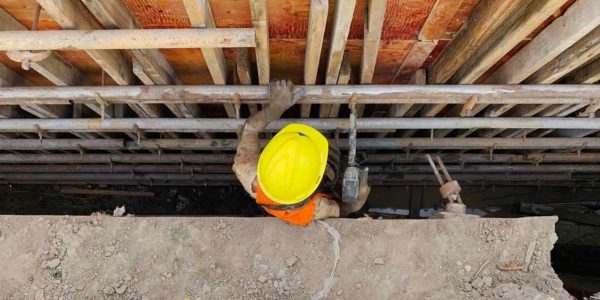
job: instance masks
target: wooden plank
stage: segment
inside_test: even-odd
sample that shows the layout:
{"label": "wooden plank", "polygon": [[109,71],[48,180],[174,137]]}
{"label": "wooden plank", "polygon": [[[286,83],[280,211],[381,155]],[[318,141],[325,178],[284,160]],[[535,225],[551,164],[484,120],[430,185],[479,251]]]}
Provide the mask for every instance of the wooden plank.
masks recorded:
{"label": "wooden plank", "polygon": [[546,1],[532,1],[528,4],[525,2],[512,14],[506,19],[476,51],[467,62],[450,78],[449,83],[472,84],[478,79],[512,49],[525,39],[541,24],[565,4],[565,0],[548,0]]}
{"label": "wooden plank", "polygon": [[464,0],[437,0],[436,3],[429,14],[419,34],[419,41],[429,41],[441,39],[445,34],[447,25],[453,20],[463,1]]}
{"label": "wooden plank", "polygon": [[596,60],[589,64],[573,72],[565,77],[564,80],[565,83],[588,83],[586,84],[594,83],[600,80],[600,59],[596,59]]}
{"label": "wooden plank", "polygon": [[268,84],[270,80],[270,70],[269,47],[269,30],[268,21],[266,0],[250,0],[250,4],[253,26],[256,30],[256,50],[255,48],[258,74],[259,84]]}
{"label": "wooden plank", "polygon": [[[351,76],[350,51],[345,51],[344,54],[340,71],[337,83],[339,85],[348,85],[350,81]],[[340,106],[340,104],[330,104],[328,112],[323,110],[320,111],[320,117],[324,118],[328,117],[329,118],[334,118],[338,117]],[[364,110],[364,104],[363,107]],[[357,109],[358,110],[358,106]]]}
{"label": "wooden plank", "polygon": [[[321,56],[324,34],[327,21],[329,0],[311,0],[307,37],[304,66],[304,85],[315,85]],[[301,107],[301,117],[306,118],[310,116],[311,104],[303,104]]]}
{"label": "wooden plank", "polygon": [[[245,85],[252,85],[251,67],[249,55],[247,48],[236,48],[236,69],[238,77],[240,84]],[[258,104],[249,104],[248,107],[251,115],[258,112]]]}
{"label": "wooden plank", "polygon": [[436,47],[437,43],[436,41],[418,41],[414,43],[414,44],[409,53],[405,58],[400,66],[396,72],[391,82],[389,83],[394,84],[397,78],[413,74],[419,69],[423,66],[423,64],[430,55],[434,48]]}
{"label": "wooden plank", "polygon": [[540,69],[525,80],[525,83],[550,84],[555,82],[567,74],[590,61],[594,59],[600,55],[600,26],[594,30]]}
{"label": "wooden plank", "polygon": [[[146,85],[164,85],[181,84],[180,80],[173,69],[168,63],[162,54],[156,49],[131,49],[129,52],[132,57],[133,73]],[[122,0],[84,0],[83,2],[93,15],[100,21],[102,26],[108,29],[143,29],[139,23]],[[156,118],[161,116],[161,110],[159,106],[155,104],[138,104],[132,103],[128,106],[141,117],[151,117]],[[196,116],[196,108],[190,104],[171,104],[166,106],[178,117],[192,117]],[[185,111],[191,111],[192,113],[186,115]]]}
{"label": "wooden plank", "polygon": [[513,56],[489,77],[484,81],[487,83],[516,84],[521,82],[555,58],[575,43],[600,25],[600,3],[596,0],[579,0],[572,5],[562,16],[555,20],[541,32],[530,42],[523,48]]}
{"label": "wooden plank", "polygon": [[337,1],[331,36],[330,47],[328,57],[328,61],[326,75],[326,84],[336,84],[338,79],[349,31],[356,3],[356,0],[349,0],[347,1]]}
{"label": "wooden plank", "polygon": [[[52,52],[49,57],[41,61],[36,62],[32,62],[30,67],[53,83],[60,86],[73,85],[92,85],[81,72],[68,63],[57,54]],[[28,28],[22,24],[3,9],[0,8],[0,30],[5,31],[28,31]],[[89,104],[88,107],[98,113],[99,111],[99,106],[94,104]],[[40,112],[41,107],[35,110]]]}
{"label": "wooden plank", "polygon": [[[74,29],[89,30],[100,29],[102,28],[81,2],[77,0],[38,0],[38,2],[51,17],[58,22],[63,29]],[[127,85],[133,83],[133,75],[131,65],[119,51],[113,50],[89,50],[85,52],[95,60],[98,65],[118,84]]]}
{"label": "wooden plank", "polygon": [[[187,14],[190,20],[191,27],[196,28],[216,28],[210,5],[206,0],[185,0],[184,4]],[[227,83],[227,78],[228,74],[227,65],[222,49],[207,47],[200,48],[214,83],[218,85],[223,85]],[[236,118],[236,111],[234,106],[229,104],[224,104],[225,111],[230,118]]]}
{"label": "wooden plank", "polygon": [[[360,75],[360,84],[371,84],[375,70],[379,49],[385,13],[386,12],[387,0],[369,0],[365,8],[364,36]],[[357,117],[362,117],[366,106],[362,104],[356,104],[356,111]],[[335,113],[337,117],[337,111]]]}
{"label": "wooden plank", "polygon": [[[326,72],[326,80],[325,84],[332,85],[337,83],[341,66],[352,19],[356,3],[356,0],[349,0],[345,1],[337,1],[332,29],[330,37],[330,47],[328,56],[328,60]],[[328,115],[331,110],[331,106],[326,104],[325,105],[321,105],[319,113],[321,115]]]}
{"label": "wooden plank", "polygon": [[207,24],[206,18],[207,14],[207,10],[210,10],[210,6],[206,0],[182,0],[188,17],[190,21],[191,27],[205,27]]}
{"label": "wooden plank", "polygon": [[366,9],[364,27],[364,37],[362,58],[361,62],[360,79],[360,84],[371,84],[373,78],[381,36],[385,12],[387,4],[387,0],[369,0]]}
{"label": "wooden plank", "polygon": [[520,6],[523,0],[508,1],[486,0],[481,0],[467,21],[463,26],[463,28],[452,41],[443,51],[429,70],[428,78],[428,82],[432,84],[437,84],[444,83],[474,54],[477,49],[492,33],[497,28],[502,24],[504,20]]}
{"label": "wooden plank", "polygon": [[[66,105],[18,105],[22,109],[38,117],[43,118],[62,117],[66,116],[67,109]],[[14,71],[2,64],[0,64],[0,86],[33,86],[33,83],[23,77]]]}
{"label": "wooden plank", "polygon": [[190,48],[251,47],[255,46],[255,30],[250,28],[223,28],[195,29],[147,29],[94,30],[56,30],[20,32],[10,31],[0,32],[0,39],[4,40],[0,45],[0,50],[4,51],[19,50],[93,50],[98,49],[102,50],[113,49],[175,49]]}

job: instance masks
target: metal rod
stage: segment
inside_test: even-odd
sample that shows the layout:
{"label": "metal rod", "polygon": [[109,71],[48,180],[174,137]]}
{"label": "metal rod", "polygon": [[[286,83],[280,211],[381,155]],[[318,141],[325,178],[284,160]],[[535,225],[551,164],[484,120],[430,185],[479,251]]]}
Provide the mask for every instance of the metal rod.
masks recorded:
{"label": "metal rod", "polygon": [[233,154],[136,154],[88,154],[86,153],[82,155],[78,154],[0,154],[0,163],[9,164],[23,164],[66,163],[89,164],[105,163],[106,164],[115,163],[138,164],[146,163],[159,164],[164,164],[171,163],[179,164],[183,163],[188,164],[213,163],[213,164],[224,163],[232,163],[234,158]]}
{"label": "metal rod", "polygon": [[445,176],[447,181],[452,181],[452,179],[446,168],[446,167],[443,162],[439,156],[436,156],[436,160],[438,163],[440,167],[440,168]]}
{"label": "metal rod", "polygon": [[[142,164],[146,163],[157,164],[179,163],[194,164],[211,163],[215,164],[224,163],[233,163],[234,154],[117,154],[87,154],[11,154],[0,154],[0,164],[22,164],[69,163],[88,164],[107,163]],[[438,153],[437,155],[447,162],[467,165],[472,164],[493,164],[502,163],[543,165],[549,163],[595,163],[600,162],[600,153],[560,153],[526,154],[494,154],[492,159],[486,154],[467,153],[463,154],[451,153]],[[422,163],[425,156],[415,154],[407,156],[401,153],[393,154],[369,154],[361,163],[368,165],[395,163],[393,164]]]}
{"label": "metal rod", "polygon": [[433,161],[431,158],[431,156],[427,154],[426,157],[432,170],[433,170],[435,177],[437,180],[440,186],[444,185],[444,182],[440,175],[438,170]]}
{"label": "metal rod", "polygon": [[[0,132],[37,132],[41,130],[45,132],[117,132],[142,130],[146,132],[235,132],[245,123],[244,119],[203,118],[199,119],[171,118],[134,118],[132,119],[0,119]],[[547,118],[521,117],[519,118],[364,118],[356,121],[359,130],[419,129],[459,129],[482,128],[554,129],[595,129],[600,130],[600,118]],[[349,119],[324,119],[284,119],[273,122],[267,127],[267,131],[278,131],[286,125],[292,123],[302,123],[313,127],[318,130],[335,130],[340,128],[349,129]]]}
{"label": "metal rod", "polygon": [[[293,93],[299,97],[299,104],[344,104],[355,93],[359,104],[463,104],[474,95],[478,95],[478,103],[483,104],[592,104],[592,99],[600,97],[600,85],[555,85],[550,85],[338,85],[316,86],[296,86]],[[78,86],[68,87],[55,86],[49,87],[0,87],[0,104],[9,105],[34,104],[69,104],[69,102],[88,103],[96,103],[97,96],[111,103],[209,103],[234,103],[237,94],[242,104],[268,103],[268,85],[254,86],[214,86]]]}
{"label": "metal rod", "polygon": [[[83,186],[88,187],[91,185],[100,185],[104,186],[109,185],[122,186],[126,185],[133,186],[192,186],[200,188],[205,187],[212,187],[216,186],[220,187],[227,186],[225,187],[240,186],[234,181],[212,181],[194,180],[180,181],[158,180],[131,180],[95,181],[91,182],[81,181],[69,181],[65,180],[55,181],[23,180],[13,180],[9,181],[0,181],[0,184],[23,185],[58,185]],[[587,181],[569,180],[562,179],[558,180],[547,180],[543,181],[535,180],[520,180],[516,181],[506,180],[492,180],[480,181],[482,180],[464,181],[460,184],[463,186],[485,187],[494,186],[526,186],[537,187],[544,186],[573,188],[574,187],[595,187],[592,182]],[[371,180],[369,185],[376,186],[382,186],[386,187],[395,186],[437,186],[437,183],[432,182],[412,181],[389,181]]]}
{"label": "metal rod", "polygon": [[[403,149],[407,148],[414,149],[488,149],[492,147],[498,150],[505,149],[553,149],[574,150],[583,148],[588,149],[600,149],[600,138],[532,138],[524,140],[520,138],[442,138],[438,139],[420,138],[365,138],[357,140],[357,149]],[[220,140],[162,139],[160,140],[143,140],[138,144],[131,142],[127,142],[127,149],[133,150],[146,149],[154,149],[205,150],[237,150],[238,140]],[[347,140],[342,138],[339,142],[340,148],[347,148]],[[263,140],[259,143],[264,147],[267,141]],[[336,140],[330,140],[332,144]]]}
{"label": "metal rod", "polygon": [[[426,138],[365,138],[357,140],[357,149],[403,149],[407,148],[414,149],[488,149],[493,148],[498,150],[507,149],[557,149],[575,151],[583,149],[600,149],[600,138],[530,138],[526,139],[516,138],[436,138],[432,139]],[[113,149],[142,150],[161,150],[165,149],[184,150],[237,150],[238,139],[143,139],[139,141],[127,141],[116,139],[45,139],[41,141],[32,139],[0,139],[0,150],[75,150],[98,149],[102,150]],[[341,139],[339,144],[340,148],[347,149],[348,139]],[[268,140],[261,140],[260,144],[263,148]],[[335,139],[329,141],[335,144]]]}
{"label": "metal rod", "polygon": [[[35,173],[146,173],[184,173],[188,174],[199,173],[211,173],[228,174],[232,173],[231,165],[225,164],[164,164],[114,164],[110,163],[99,164],[72,163],[68,164],[0,164],[0,173],[22,173],[26,172]],[[455,174],[464,173],[480,173],[484,174],[499,173],[509,174],[520,173],[600,173],[600,165],[588,164],[564,164],[530,165],[479,165],[449,165],[444,167]],[[379,165],[363,164],[369,167],[370,173],[398,173],[405,174],[426,173],[432,170],[426,165]],[[439,184],[445,183],[437,169],[433,169]],[[450,177],[446,176],[447,180],[452,181]]]}

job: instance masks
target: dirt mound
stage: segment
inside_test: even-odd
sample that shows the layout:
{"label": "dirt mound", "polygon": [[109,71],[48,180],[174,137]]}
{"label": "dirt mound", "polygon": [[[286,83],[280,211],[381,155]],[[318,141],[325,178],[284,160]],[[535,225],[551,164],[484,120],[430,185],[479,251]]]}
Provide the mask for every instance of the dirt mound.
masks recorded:
{"label": "dirt mound", "polygon": [[111,217],[107,216],[73,217],[0,216],[0,293],[2,298],[67,299],[97,298],[118,299],[332,299],[386,299],[393,298],[422,299],[486,299],[493,298],[516,299],[567,299],[568,295],[550,265],[550,251],[556,239],[554,232],[555,217],[508,219],[488,219],[468,218],[429,220],[359,220],[341,219],[312,224],[305,228],[290,226],[272,218]]}

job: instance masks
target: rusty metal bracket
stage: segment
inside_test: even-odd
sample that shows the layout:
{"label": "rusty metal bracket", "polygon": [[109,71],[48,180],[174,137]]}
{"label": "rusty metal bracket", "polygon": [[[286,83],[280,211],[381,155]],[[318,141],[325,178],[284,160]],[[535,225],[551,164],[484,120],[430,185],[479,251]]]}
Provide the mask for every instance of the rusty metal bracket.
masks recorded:
{"label": "rusty metal bracket", "polygon": [[348,102],[349,108],[352,109],[354,108],[355,110],[358,101],[358,97],[356,93],[353,93],[350,98]]}
{"label": "rusty metal bracket", "polygon": [[477,103],[479,99],[479,96],[477,95],[473,95],[464,103],[461,110],[459,114],[460,117],[470,117],[473,109]]}
{"label": "rusty metal bracket", "polygon": [[77,148],[80,154],[80,159],[84,159],[83,158],[85,152],[85,149],[80,145],[77,145]]}
{"label": "rusty metal bracket", "polygon": [[404,151],[406,152],[406,159],[408,160],[410,158],[411,148],[413,145],[411,142],[405,149]]}
{"label": "rusty metal bracket", "polygon": [[488,148],[489,156],[490,161],[493,161],[493,153],[496,148],[497,148],[498,144],[496,143],[495,142],[493,146],[492,144],[492,146]]}
{"label": "rusty metal bracket", "polygon": [[40,144],[42,143],[43,138],[43,134],[44,132],[38,124],[35,124],[34,127],[34,129],[38,136]]}
{"label": "rusty metal bracket", "polygon": [[95,94],[95,98],[96,102],[100,105],[101,111],[101,119],[104,120],[106,116],[106,106],[109,105],[110,105],[108,101],[104,100],[100,95],[100,94],[96,92]]}
{"label": "rusty metal bracket", "polygon": [[163,148],[159,145],[158,144],[156,145],[159,162],[161,160],[161,156],[163,152]]}
{"label": "rusty metal bracket", "polygon": [[238,119],[240,119],[241,100],[240,96],[237,92],[234,96],[234,107],[237,120]]}
{"label": "rusty metal bracket", "polygon": [[137,144],[139,144],[141,143],[141,139],[144,132],[137,124],[134,124],[133,129],[137,136]]}

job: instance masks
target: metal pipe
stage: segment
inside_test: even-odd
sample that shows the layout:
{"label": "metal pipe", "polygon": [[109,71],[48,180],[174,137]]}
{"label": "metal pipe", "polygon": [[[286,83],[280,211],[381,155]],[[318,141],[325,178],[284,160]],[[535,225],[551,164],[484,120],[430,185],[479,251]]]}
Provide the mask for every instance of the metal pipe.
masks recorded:
{"label": "metal pipe", "polygon": [[[600,87],[596,85],[552,85],[337,85],[315,86],[295,86],[294,93],[299,99],[298,104],[345,104],[354,93],[357,97],[357,104],[463,104],[474,95],[478,95],[478,104],[592,104],[592,99],[600,98]],[[111,103],[201,103],[205,104],[218,103],[234,103],[239,98],[242,104],[251,104],[268,103],[268,85],[254,86],[213,86],[80,86],[62,87],[58,86],[46,87],[0,87],[0,105],[43,104],[68,104],[72,102],[97,104],[98,98]]]}
{"label": "metal pipe", "polygon": [[[445,161],[451,163],[465,164],[479,163],[477,164],[486,163],[492,164],[497,163],[511,163],[534,164],[557,163],[596,163],[600,162],[600,153],[542,153],[520,154],[494,154],[491,158],[489,154],[465,153],[440,153],[439,156]],[[390,163],[394,164],[417,163],[422,163],[425,158],[424,154],[415,154],[398,153],[394,154],[370,154],[360,163],[367,164],[375,164]],[[0,163],[3,161],[0,156]]]}
{"label": "metal pipe", "polygon": [[[224,187],[240,186],[234,181],[204,181],[200,180],[196,181],[168,181],[161,180],[145,181],[135,180],[131,181],[127,180],[101,181],[86,182],[84,181],[69,181],[65,180],[55,181],[12,180],[10,181],[0,181],[0,184],[21,185],[58,185],[83,186],[88,187],[92,185],[111,185],[122,186],[126,185],[135,186],[192,186],[200,188],[217,186]],[[598,186],[593,183],[588,181],[559,179],[561,180],[520,180],[516,181],[506,180],[476,180],[462,181],[460,186],[474,186],[479,187],[502,186],[526,186],[539,187],[543,186],[562,187],[586,187],[597,188]],[[438,183],[417,181],[410,181],[394,180],[390,181],[370,180],[370,186],[383,186],[387,187],[394,186],[437,186]]]}
{"label": "metal pipe", "polygon": [[[245,119],[233,119],[211,118],[196,119],[174,118],[136,118],[132,119],[0,119],[0,132],[37,132],[41,130],[47,132],[122,132],[127,131],[134,132],[140,130],[147,132],[235,132],[244,124]],[[357,121],[358,130],[421,129],[454,129],[489,128],[548,129],[595,129],[600,130],[600,118],[546,118],[523,117],[519,118],[364,118]],[[267,127],[267,131],[278,131],[286,125],[292,123],[302,123],[313,127],[318,130],[349,129],[349,119],[324,119],[284,119],[272,122]]]}
{"label": "metal pipe", "polygon": [[[200,164],[207,163],[218,164],[222,163],[229,164],[233,162],[234,154],[131,154],[42,154],[11,154],[0,154],[0,164],[44,164],[48,163],[63,164],[73,163],[82,164],[114,163],[133,164],[181,164]],[[453,153],[439,153],[438,156],[448,163],[469,164],[492,164],[496,163],[529,164],[564,163],[600,163],[600,153],[550,153],[528,154],[495,154],[490,158],[490,154],[483,154],[467,153],[463,154]],[[367,165],[392,163],[393,164],[422,163],[426,157],[422,154],[407,154],[403,152],[391,154],[369,154],[361,163]]]}
{"label": "metal pipe", "polygon": [[256,46],[255,29],[251,28],[190,28],[186,29],[142,29],[94,30],[55,30],[33,31],[0,31],[0,51],[29,50],[87,50],[110,49],[152,49],[175,48],[239,48]]}
{"label": "metal pipe", "polygon": [[[495,165],[486,164],[482,165],[447,165],[446,169],[454,174],[461,173],[540,173],[600,173],[600,165],[590,164],[585,164],[575,165],[571,164],[567,165],[548,164],[544,165]],[[369,165],[369,169],[370,173],[424,173],[431,169],[425,165],[395,165],[391,166],[373,165]]]}
{"label": "metal pipe", "polygon": [[29,139],[0,139],[0,150],[69,150],[92,149],[108,150],[113,149],[122,149],[126,146],[124,140],[120,139],[45,139],[41,140]]}
{"label": "metal pipe", "polygon": [[[365,138],[357,140],[357,149],[485,149],[489,150],[500,149],[558,149],[565,150],[600,149],[600,138],[531,138],[527,139],[513,138],[441,138],[437,139],[421,138]],[[114,139],[45,139],[41,141],[30,139],[0,139],[0,150],[78,150],[97,149],[104,150],[111,149],[144,150],[161,150],[165,149],[188,150],[236,150],[239,141],[235,139],[143,139],[139,142]],[[340,148],[346,149],[348,140],[342,138],[339,144]],[[261,147],[266,146],[267,140],[260,140]],[[331,144],[336,141],[330,140]]]}
{"label": "metal pipe", "polygon": [[100,164],[64,164],[60,165],[48,164],[41,164],[37,165],[29,164],[25,165],[13,164],[4,164],[0,166],[0,173],[22,173],[26,172],[37,173],[128,173],[132,174],[139,173],[180,173],[191,174],[214,173],[233,173],[231,166],[222,164],[220,165],[175,165],[155,164],[146,165]]}
{"label": "metal pipe", "polygon": [[[230,165],[224,164],[141,164],[88,164],[74,163],[70,164],[0,164],[0,173],[125,173],[172,173],[195,174],[208,173],[231,174],[232,170]],[[592,164],[565,164],[527,165],[504,165],[479,164],[475,165],[447,165],[445,174],[447,181],[451,181],[448,171],[455,173],[574,173],[600,173],[600,165]],[[423,161],[422,164],[398,165],[380,165],[362,164],[368,166],[371,174],[378,173],[399,173],[403,174],[416,173],[427,173],[430,169]],[[444,182],[436,169],[432,169],[441,186]]]}
{"label": "metal pipe", "polygon": [[106,164],[115,163],[138,164],[148,163],[157,164],[165,164],[169,163],[182,164],[192,164],[211,163],[215,164],[222,163],[233,163],[234,154],[139,154],[90,154],[84,153],[83,155],[77,154],[0,154],[0,164],[23,164],[66,163],[89,164],[105,163]]}
{"label": "metal pipe", "polygon": [[[600,138],[533,138],[529,139],[511,138],[442,138],[438,139],[420,138],[364,138],[357,140],[357,149],[478,149],[485,149],[489,150],[498,149],[565,149],[569,150],[594,149],[600,149]],[[139,143],[131,142],[127,142],[127,149],[133,150],[152,149],[208,150],[237,150],[238,140],[217,140],[165,139],[159,140],[143,140]],[[338,144],[342,149],[346,149],[348,144],[346,139],[341,139]],[[264,147],[267,141],[261,139],[261,146]],[[330,140],[331,144],[336,141]]]}

